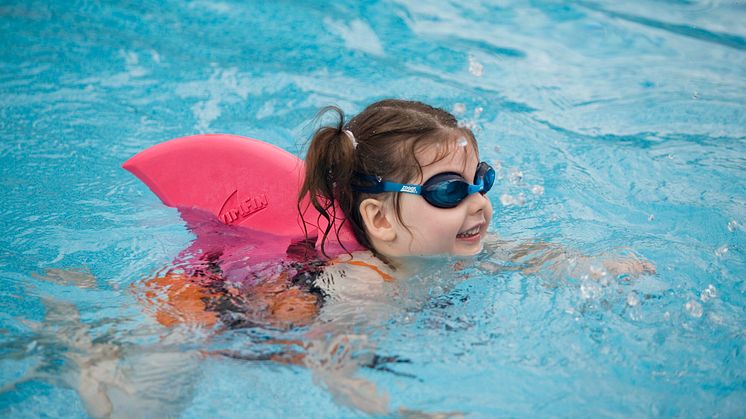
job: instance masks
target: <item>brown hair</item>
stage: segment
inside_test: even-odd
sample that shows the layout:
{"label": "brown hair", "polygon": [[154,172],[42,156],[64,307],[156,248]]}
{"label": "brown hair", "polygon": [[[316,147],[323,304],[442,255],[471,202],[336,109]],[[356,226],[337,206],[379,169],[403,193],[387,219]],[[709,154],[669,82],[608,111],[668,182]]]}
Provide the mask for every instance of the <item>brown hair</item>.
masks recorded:
{"label": "brown hair", "polygon": [[[306,168],[305,179],[299,193],[298,202],[309,196],[310,202],[328,223],[322,237],[321,250],[325,256],[324,245],[333,229],[330,221],[340,217],[334,213],[338,204],[360,244],[374,251],[368,238],[359,210],[359,205],[369,194],[353,191],[354,173],[378,176],[388,181],[407,182],[422,176],[422,163],[417,160],[415,153],[430,145],[443,144],[448,145],[440,150],[435,161],[442,159],[448,154],[449,148],[457,138],[465,138],[477,153],[476,139],[470,129],[460,126],[454,116],[448,112],[419,102],[394,99],[386,99],[374,103],[345,123],[344,111],[334,106],[323,108],[316,117],[320,118],[329,112],[337,114],[338,120],[334,126],[321,126],[311,138],[306,157]],[[395,194],[394,199],[397,217],[400,221],[399,196]],[[356,142],[356,146],[347,134],[346,129],[352,133]],[[342,226],[336,224],[336,235]]]}

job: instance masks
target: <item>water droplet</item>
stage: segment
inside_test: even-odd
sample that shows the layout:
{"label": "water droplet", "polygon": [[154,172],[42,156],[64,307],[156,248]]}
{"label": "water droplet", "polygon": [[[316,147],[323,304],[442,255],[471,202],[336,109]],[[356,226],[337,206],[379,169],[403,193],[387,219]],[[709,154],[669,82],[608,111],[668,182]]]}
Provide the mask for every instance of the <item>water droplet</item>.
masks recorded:
{"label": "water droplet", "polygon": [[720,257],[724,256],[728,253],[729,249],[727,245],[721,245],[715,252],[716,256]]}
{"label": "water droplet", "polygon": [[652,214],[649,214],[648,219],[649,222],[653,221],[655,218],[656,217]]}
{"label": "water droplet", "polygon": [[730,232],[734,232],[738,227],[738,223],[736,220],[732,220],[728,223],[727,227]]}
{"label": "water droplet", "polygon": [[703,309],[701,304],[695,300],[692,299],[685,304],[685,308],[686,310],[689,314],[690,315],[695,318],[700,318],[703,314]]}
{"label": "water droplet", "polygon": [[643,319],[642,312],[639,307],[631,307],[629,311],[628,312],[629,318],[634,321],[639,321]]}
{"label": "water droplet", "polygon": [[523,179],[523,172],[516,168],[511,168],[509,171],[509,181],[513,184],[519,184]]}
{"label": "water droplet", "polygon": [[538,196],[543,194],[544,192],[544,187],[540,185],[532,185],[530,189],[533,194]]}
{"label": "water droplet", "polygon": [[462,128],[466,128],[470,130],[475,130],[477,126],[476,122],[474,121],[458,121],[458,126]]}
{"label": "water droplet", "polygon": [[700,293],[700,300],[704,302],[714,298],[717,298],[717,291],[713,284],[709,284],[707,288]]}
{"label": "water droplet", "polygon": [[511,195],[507,194],[504,194],[500,196],[500,201],[503,206],[510,206],[515,204],[515,200]]}
{"label": "water droplet", "polygon": [[468,141],[463,137],[460,137],[457,142],[457,145],[461,147],[465,147],[468,145]]}
{"label": "water droplet", "polygon": [[636,291],[632,291],[627,295],[626,300],[627,306],[634,307],[638,305],[639,305],[640,301],[639,297]]}
{"label": "water droplet", "polygon": [[492,163],[492,165],[494,169],[497,173],[497,177],[498,179],[502,179],[503,178],[502,169],[502,165],[500,161],[498,160],[493,160]]}
{"label": "water droplet", "polygon": [[599,296],[601,292],[600,286],[592,281],[584,281],[580,287],[581,297],[584,299],[589,299],[594,298]]}
{"label": "water droplet", "polygon": [[474,56],[470,54],[468,61],[469,67],[469,71],[473,76],[480,77],[484,74],[483,73],[484,68],[482,64],[478,62]]}
{"label": "water droplet", "polygon": [[692,96],[692,99],[696,100],[700,99],[701,95],[700,97],[700,93],[701,92],[695,91]]}
{"label": "water droplet", "polygon": [[475,108],[474,113],[474,117],[475,119],[479,117],[483,111],[483,108],[478,106],[478,107]]}
{"label": "water droplet", "polygon": [[674,155],[670,153],[666,156],[669,160],[673,160],[674,159]]}
{"label": "water droplet", "polygon": [[463,114],[466,110],[466,105],[462,103],[455,103],[453,107],[453,113],[457,115],[459,115]]}
{"label": "water droplet", "polygon": [[708,313],[708,314],[707,318],[711,321],[718,324],[723,324],[725,323],[725,319],[721,316],[715,313]]}

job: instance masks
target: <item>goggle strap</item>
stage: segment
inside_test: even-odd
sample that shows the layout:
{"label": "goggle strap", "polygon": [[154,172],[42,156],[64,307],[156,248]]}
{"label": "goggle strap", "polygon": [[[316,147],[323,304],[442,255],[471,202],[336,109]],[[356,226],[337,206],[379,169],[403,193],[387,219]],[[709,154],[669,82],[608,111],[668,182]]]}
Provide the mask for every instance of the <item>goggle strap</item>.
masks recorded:
{"label": "goggle strap", "polygon": [[370,186],[353,185],[353,190],[358,192],[371,193],[394,192],[407,193],[420,195],[422,190],[421,185],[401,184],[392,182],[384,181],[378,176],[367,175],[359,173],[355,175],[362,180],[373,184]]}
{"label": "goggle strap", "polygon": [[420,195],[422,187],[420,185],[404,184],[383,181],[382,184],[384,192],[394,192],[415,194]]}

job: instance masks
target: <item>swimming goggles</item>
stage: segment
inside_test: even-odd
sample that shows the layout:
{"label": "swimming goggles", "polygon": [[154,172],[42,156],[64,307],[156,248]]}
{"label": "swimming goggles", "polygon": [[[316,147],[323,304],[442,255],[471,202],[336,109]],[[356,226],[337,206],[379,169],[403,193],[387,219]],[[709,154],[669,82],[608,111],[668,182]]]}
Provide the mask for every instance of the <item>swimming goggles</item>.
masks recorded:
{"label": "swimming goggles", "polygon": [[477,167],[473,184],[468,183],[461,175],[451,172],[440,173],[433,176],[421,185],[396,183],[382,180],[381,177],[356,173],[356,179],[362,183],[353,186],[353,190],[358,192],[371,193],[396,192],[420,195],[430,204],[439,208],[454,208],[470,195],[479,192],[484,194],[490,190],[494,183],[495,177],[495,171],[487,162],[481,162]]}

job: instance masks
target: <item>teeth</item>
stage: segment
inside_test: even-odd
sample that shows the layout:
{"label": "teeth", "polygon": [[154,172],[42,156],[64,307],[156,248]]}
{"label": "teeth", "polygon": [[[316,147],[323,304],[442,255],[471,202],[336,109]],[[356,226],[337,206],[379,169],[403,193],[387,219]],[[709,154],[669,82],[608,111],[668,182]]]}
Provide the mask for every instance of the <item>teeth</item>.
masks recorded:
{"label": "teeth", "polygon": [[475,235],[479,232],[480,228],[480,226],[477,226],[473,228],[464,232],[458,234],[457,237],[467,237]]}

